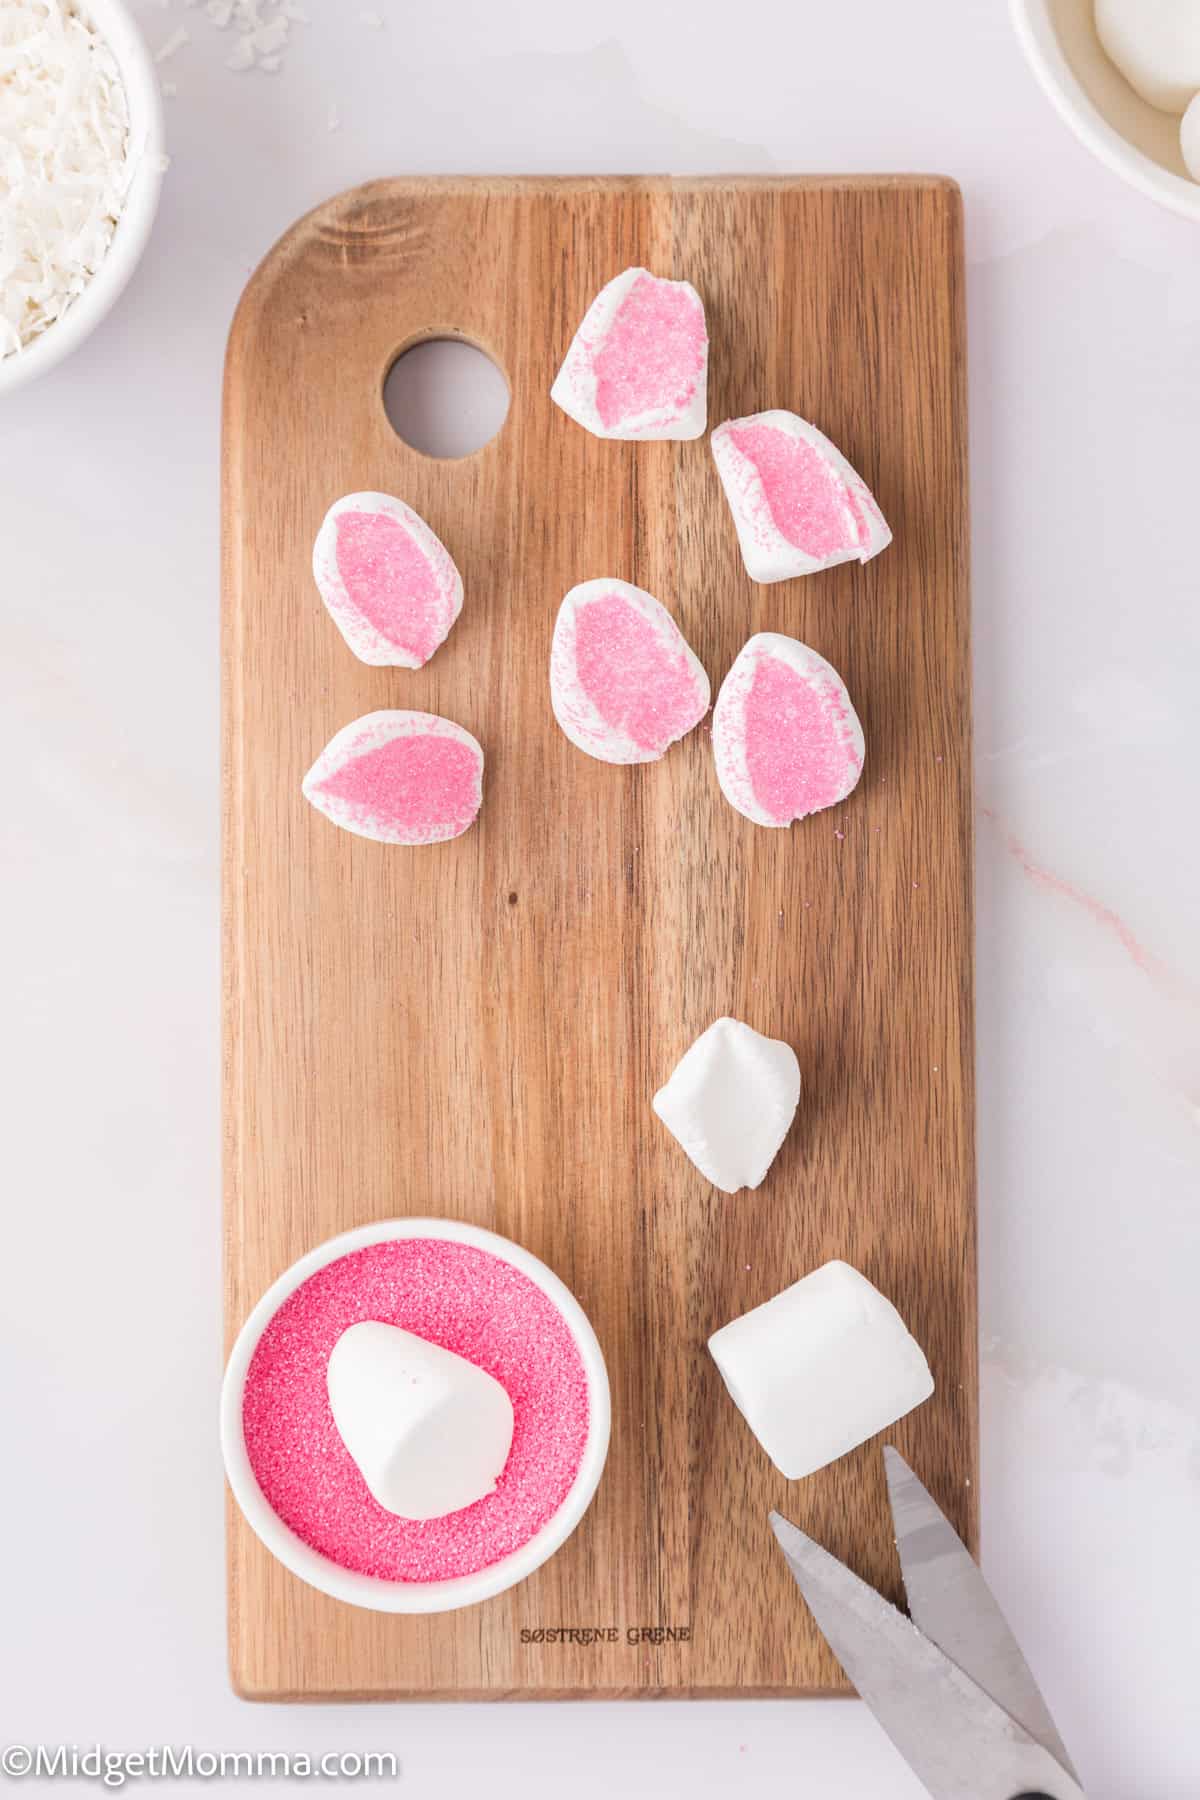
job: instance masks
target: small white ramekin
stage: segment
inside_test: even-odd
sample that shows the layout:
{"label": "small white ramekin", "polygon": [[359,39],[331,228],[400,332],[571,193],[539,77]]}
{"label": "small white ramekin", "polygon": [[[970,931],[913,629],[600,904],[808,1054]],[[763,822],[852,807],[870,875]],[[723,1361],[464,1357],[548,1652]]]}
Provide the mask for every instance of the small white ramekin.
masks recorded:
{"label": "small white ramekin", "polygon": [[[546,1265],[518,1245],[488,1230],[462,1222],[425,1218],[386,1221],[354,1229],[329,1240],[303,1256],[278,1278],[250,1313],[235,1342],[226,1369],[221,1395],[220,1426],[223,1456],[229,1485],[248,1523],[267,1548],[295,1574],[330,1596],[363,1607],[392,1613],[430,1613],[450,1611],[485,1600],[517,1584],[549,1558],[577,1526],[595,1493],[606,1459],[610,1433],[610,1395],[605,1361],[593,1328],[574,1296]],[[278,1517],[264,1496],[251,1467],[243,1433],[243,1397],[248,1368],[263,1331],[284,1300],[317,1270],[352,1252],[382,1242],[416,1237],[463,1243],[490,1253],[518,1269],[547,1295],[567,1324],[585,1367],[589,1397],[589,1428],[581,1464],[569,1493],[547,1523],[520,1549],[477,1573],[439,1582],[411,1584],[351,1572],[308,1546]]]}
{"label": "small white ramekin", "polygon": [[1095,31],[1093,0],[1010,0],[1011,15],[1019,42],[1038,81],[1063,120],[1087,149],[1118,176],[1168,209],[1200,221],[1200,186],[1187,175],[1179,144],[1179,119],[1151,107],[1139,97],[1106,55]]}
{"label": "small white ramekin", "polygon": [[0,396],[55,366],[87,337],[114,304],[142,255],[156,213],[161,185],[164,136],[160,90],[154,62],[124,0],[81,0],[80,10],[110,46],[121,73],[129,106],[131,144],[138,160],[123,211],[108,250],[91,280],[62,316],[20,350],[0,358]]}

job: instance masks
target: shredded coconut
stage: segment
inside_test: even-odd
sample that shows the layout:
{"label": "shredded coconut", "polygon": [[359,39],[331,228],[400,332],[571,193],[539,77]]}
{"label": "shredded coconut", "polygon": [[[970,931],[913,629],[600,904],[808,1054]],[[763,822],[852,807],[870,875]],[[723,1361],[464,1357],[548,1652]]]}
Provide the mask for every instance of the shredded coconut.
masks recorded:
{"label": "shredded coconut", "polygon": [[155,61],[160,64],[170,59],[183,47],[190,42],[190,34],[185,26],[180,26],[165,40],[155,55]]}
{"label": "shredded coconut", "polygon": [[16,352],[60,318],[95,274],[112,241],[136,166],[130,143],[127,98],[115,58],[106,43],[68,0],[2,0],[0,7],[0,357]]}
{"label": "shredded coconut", "polygon": [[[301,0],[203,0],[202,10],[212,25],[221,31],[232,29],[235,40],[225,60],[228,68],[238,73],[256,69],[269,74],[276,73],[282,68],[292,23],[308,23],[308,14]],[[195,5],[198,0],[183,0],[186,5]]]}
{"label": "shredded coconut", "polygon": [[[199,13],[217,30],[230,33],[233,41],[224,58],[226,68],[239,73],[255,70],[267,74],[277,74],[283,67],[293,24],[308,24],[310,16],[303,0],[182,0],[183,6]],[[169,37],[159,51],[156,60],[165,61],[192,39],[186,29],[182,27]],[[380,13],[362,13],[361,18],[382,28],[385,22]],[[9,0],[0,0],[1,9]],[[159,0],[165,7],[169,0]]]}

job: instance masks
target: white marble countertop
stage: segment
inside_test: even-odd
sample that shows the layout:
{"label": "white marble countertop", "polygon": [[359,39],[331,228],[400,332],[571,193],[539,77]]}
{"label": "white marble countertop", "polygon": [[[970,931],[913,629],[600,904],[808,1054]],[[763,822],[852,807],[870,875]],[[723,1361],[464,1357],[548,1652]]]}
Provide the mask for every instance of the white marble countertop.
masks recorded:
{"label": "white marble countertop", "polygon": [[217,456],[221,361],[228,318],[252,265],[294,216],[333,191],[372,176],[414,171],[939,171],[962,182],[968,227],[977,735],[984,1566],[1035,1666],[1092,1796],[1194,1797],[1200,1788],[1194,1688],[1200,1664],[1200,1352],[1195,1291],[1200,1260],[1200,993],[1196,566],[1191,552],[1200,362],[1200,239],[1094,164],[1053,115],[1019,57],[1001,0],[866,0],[844,6],[616,0],[603,12],[533,0],[459,0],[433,7],[312,0],[278,74],[232,74],[228,38],[172,0],[140,15],[156,44],[185,22],[191,38],[164,67],[171,168],[148,257],[114,315],[66,365],[5,401],[0,439],[0,531],[5,550],[0,740],[10,776],[4,823],[5,1280],[1,1294],[4,1583],[0,1735],[21,1742],[398,1751],[413,1800],[674,1794],[918,1795],[918,1789],[860,1705],[810,1702],[470,1709],[252,1708],[233,1699],[225,1679],[221,1476],[213,1418],[219,1364]]}

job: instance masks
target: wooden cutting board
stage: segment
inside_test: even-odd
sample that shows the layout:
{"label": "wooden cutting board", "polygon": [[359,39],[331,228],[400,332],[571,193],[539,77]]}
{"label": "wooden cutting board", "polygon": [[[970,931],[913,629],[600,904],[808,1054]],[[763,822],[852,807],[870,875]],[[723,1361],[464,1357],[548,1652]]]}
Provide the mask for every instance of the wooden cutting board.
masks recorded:
{"label": "wooden cutting board", "polygon": [[[971,1544],[977,1540],[977,1405],[972,1063],[972,876],[964,325],[960,195],[943,178],[383,180],[311,212],[270,253],[246,289],[228,345],[224,432],[226,1305],[229,1340],[266,1286],[301,1253],[344,1228],[404,1213],[465,1217],[519,1240],[559,1272],[591,1315],[609,1362],[615,1417],[608,1469],[586,1521],[553,1560],[515,1591],[453,1616],[374,1615],[322,1597],[276,1563],[230,1510],[229,1640],[235,1688],[253,1699],[835,1693],[846,1687],[769,1537],[767,1511],[776,1506],[894,1598],[899,1592],[878,1443],[795,1485],[777,1476],[727,1397],[704,1346],[711,1331],[832,1256],[846,1257],[893,1298],[929,1355],[938,1393],[890,1433]],[[670,607],[717,686],[751,632],[780,629],[818,648],[843,673],[866,728],[867,771],[851,800],[786,832],[755,828],[722,800],[704,726],[651,766],[610,768],[574,750],[552,720],[546,675],[553,619],[566,589],[597,574],[639,583]],[[746,578],[707,442],[624,444],[594,440],[549,403],[548,387],[578,320],[603,281],[632,263],[695,282],[711,332],[710,422],[779,405],[817,422],[862,470],[895,530],[895,543],[873,562],[764,588]],[[322,608],[310,574],[311,543],[329,502],[359,488],[400,495],[433,525],[463,570],[467,601],[450,639],[422,672],[367,668],[355,660]],[[300,779],[333,732],[360,714],[392,705],[442,712],[475,733],[488,757],[480,823],[456,842],[418,849],[383,847],[338,831],[302,801]],[[697,1034],[724,1012],[797,1046],[805,1086],[795,1126],[762,1188],[731,1198],[709,1187],[650,1111],[650,1097]],[[469,338],[501,365],[513,391],[507,423],[486,449],[456,462],[426,459],[392,433],[380,394],[394,357],[428,336]]]}

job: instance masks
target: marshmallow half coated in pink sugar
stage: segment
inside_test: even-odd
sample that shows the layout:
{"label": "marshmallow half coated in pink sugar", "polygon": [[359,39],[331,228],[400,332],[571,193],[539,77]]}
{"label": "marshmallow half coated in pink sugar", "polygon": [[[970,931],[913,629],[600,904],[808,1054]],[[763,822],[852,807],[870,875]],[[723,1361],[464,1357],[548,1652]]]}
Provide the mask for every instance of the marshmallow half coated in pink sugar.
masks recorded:
{"label": "marshmallow half coated in pink sugar", "polygon": [[560,606],[552,640],[550,678],[552,708],[564,733],[574,745],[599,760],[620,765],[658,760],[672,743],[692,729],[708,711],[711,695],[710,680],[668,611],[652,595],[630,584],[607,578],[587,581],[570,590]]}
{"label": "marshmallow half coated in pink sugar", "polygon": [[313,573],[324,603],[352,651],[366,664],[416,669],[424,665],[444,641],[463,608],[463,582],[452,558],[431,528],[404,502],[383,494],[366,492],[347,495],[335,502],[326,515],[313,547]]}
{"label": "marshmallow half coated in pink sugar", "polygon": [[723,423],[712,432],[712,452],[731,509],[746,569],[754,581],[769,583],[789,579],[854,560],[865,562],[885,548],[893,536],[866,484],[845,457],[816,427],[788,411],[774,410]]}
{"label": "marshmallow half coated in pink sugar", "polygon": [[435,715],[410,711],[379,711],[361,717],[335,734],[303,780],[303,793],[313,806],[338,826],[357,835],[390,844],[423,845],[457,837],[468,829],[479,813],[484,756],[476,739],[459,725]]}
{"label": "marshmallow half coated in pink sugar", "polygon": [[702,300],[690,283],[657,277],[637,266],[623,272],[608,283],[593,300],[573,340],[551,390],[551,399],[582,427],[600,438],[633,440],[685,440],[700,437],[705,431],[708,340]]}
{"label": "marshmallow half coated in pink sugar", "polygon": [[776,633],[761,633],[748,640],[722,685],[713,711],[713,748],[719,782],[729,803],[758,825],[783,827],[846,798],[858,783],[866,754],[862,728],[841,678],[823,656],[796,640]]}

